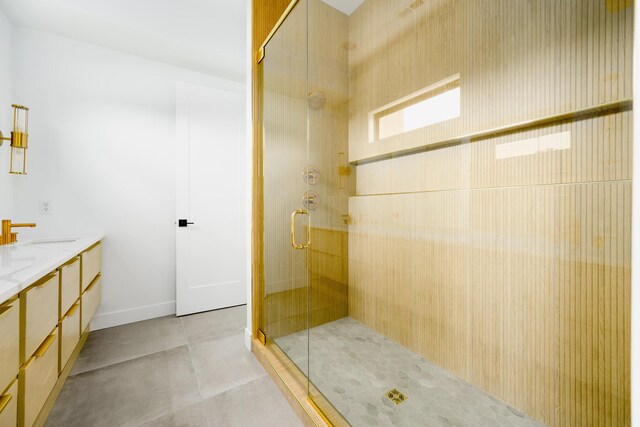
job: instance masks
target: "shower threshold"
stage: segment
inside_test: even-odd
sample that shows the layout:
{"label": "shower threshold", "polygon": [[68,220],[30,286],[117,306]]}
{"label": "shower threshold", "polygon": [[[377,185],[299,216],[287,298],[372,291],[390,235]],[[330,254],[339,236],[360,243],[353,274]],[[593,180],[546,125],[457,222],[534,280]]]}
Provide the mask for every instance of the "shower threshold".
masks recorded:
{"label": "shower threshold", "polygon": [[[352,426],[505,426],[539,426],[543,425],[514,408],[466,382],[351,318],[347,317],[310,329],[286,336],[275,339],[278,345],[298,367],[307,367],[308,354],[308,372],[304,372],[310,380]],[[392,399],[387,395],[394,390],[400,392],[405,399]]]}

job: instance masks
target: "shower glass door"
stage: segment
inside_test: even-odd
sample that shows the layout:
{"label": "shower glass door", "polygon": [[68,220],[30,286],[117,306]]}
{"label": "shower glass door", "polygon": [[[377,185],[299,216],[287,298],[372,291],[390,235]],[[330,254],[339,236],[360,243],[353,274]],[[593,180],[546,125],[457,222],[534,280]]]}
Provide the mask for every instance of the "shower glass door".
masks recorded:
{"label": "shower glass door", "polygon": [[[348,311],[349,257],[349,229],[351,221],[349,210],[349,197],[355,195],[355,171],[349,163],[349,51],[348,16],[322,0],[308,0],[308,101],[309,163],[319,174],[319,179],[307,189],[316,202],[311,208],[311,244],[309,250],[309,372],[309,397],[336,426],[341,419],[335,403],[351,399],[342,379],[357,376],[363,365],[357,364],[350,344],[340,332],[351,325]],[[362,338],[351,336],[353,340]]]}
{"label": "shower glass door", "polygon": [[269,344],[276,344],[306,376],[308,369],[308,300],[309,296],[308,245],[310,216],[308,208],[313,202],[306,199],[310,185],[318,178],[309,167],[307,120],[308,111],[307,94],[307,11],[306,0],[301,0],[294,8],[265,47],[265,55],[262,61],[262,105],[264,196],[264,276],[265,304],[263,330]]}

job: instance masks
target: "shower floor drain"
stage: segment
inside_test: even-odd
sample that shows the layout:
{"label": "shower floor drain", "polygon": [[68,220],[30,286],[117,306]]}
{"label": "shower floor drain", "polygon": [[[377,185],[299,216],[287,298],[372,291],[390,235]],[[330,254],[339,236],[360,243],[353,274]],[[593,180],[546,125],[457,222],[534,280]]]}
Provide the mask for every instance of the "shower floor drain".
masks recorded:
{"label": "shower floor drain", "polygon": [[407,398],[405,395],[398,390],[394,388],[386,393],[386,396],[391,400],[397,405],[398,405],[404,402]]}

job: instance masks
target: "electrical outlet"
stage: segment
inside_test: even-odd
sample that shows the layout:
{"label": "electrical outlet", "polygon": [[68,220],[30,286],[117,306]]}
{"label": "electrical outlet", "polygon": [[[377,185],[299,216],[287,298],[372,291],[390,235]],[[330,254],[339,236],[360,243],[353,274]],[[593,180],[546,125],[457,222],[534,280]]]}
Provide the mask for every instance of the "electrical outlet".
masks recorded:
{"label": "electrical outlet", "polygon": [[51,202],[47,201],[40,201],[39,204],[39,213],[42,215],[47,215],[51,214]]}

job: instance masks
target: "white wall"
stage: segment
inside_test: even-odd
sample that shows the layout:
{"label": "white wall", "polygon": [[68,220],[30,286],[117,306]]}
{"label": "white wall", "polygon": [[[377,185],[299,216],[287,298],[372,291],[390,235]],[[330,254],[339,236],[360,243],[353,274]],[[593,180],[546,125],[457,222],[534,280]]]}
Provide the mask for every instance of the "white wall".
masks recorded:
{"label": "white wall", "polygon": [[[0,129],[6,138],[10,136],[12,115],[11,104],[19,102],[13,99],[11,89],[11,63],[10,59],[12,50],[12,24],[0,10],[0,52],[2,56],[0,59]],[[12,184],[14,177],[9,175],[9,141],[4,141],[3,145],[0,149],[0,219],[11,218],[13,211],[13,188]]]}
{"label": "white wall", "polygon": [[[94,329],[175,313],[175,307],[175,120],[176,81],[199,85],[243,91],[243,85],[68,39],[20,27],[15,27],[12,60],[15,78],[13,89],[22,103],[30,107],[30,146],[27,163],[28,175],[15,182],[15,216],[16,221],[35,221],[39,225],[33,233],[40,235],[78,235],[94,231],[106,232],[103,256],[104,293],[102,306],[93,324]],[[39,215],[38,202],[48,200],[53,208],[50,215]]]}

